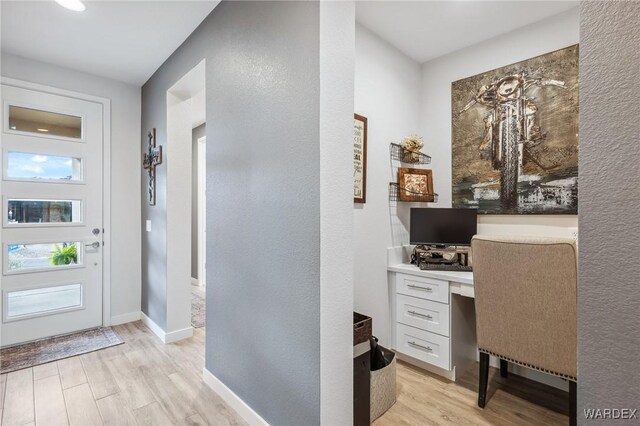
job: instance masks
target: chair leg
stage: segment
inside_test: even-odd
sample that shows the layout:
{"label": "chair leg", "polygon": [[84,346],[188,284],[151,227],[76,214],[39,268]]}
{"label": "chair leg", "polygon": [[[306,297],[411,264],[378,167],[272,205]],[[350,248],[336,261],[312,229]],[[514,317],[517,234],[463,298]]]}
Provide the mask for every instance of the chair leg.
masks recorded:
{"label": "chair leg", "polygon": [[501,377],[505,378],[508,377],[508,361],[501,359],[500,360],[500,373]]}
{"label": "chair leg", "polygon": [[478,405],[480,408],[484,408],[486,403],[486,398],[488,382],[489,364],[489,354],[484,353],[480,352],[479,373],[479,380],[478,401]]}
{"label": "chair leg", "polygon": [[569,422],[570,426],[577,426],[577,382],[569,381],[570,406],[569,413],[570,411],[569,418]]}

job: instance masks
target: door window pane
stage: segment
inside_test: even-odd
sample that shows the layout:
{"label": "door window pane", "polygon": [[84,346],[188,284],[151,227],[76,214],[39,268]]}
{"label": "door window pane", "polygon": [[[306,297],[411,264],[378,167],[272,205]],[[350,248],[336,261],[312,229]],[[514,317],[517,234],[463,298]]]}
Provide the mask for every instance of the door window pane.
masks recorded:
{"label": "door window pane", "polygon": [[24,224],[33,224],[40,223],[44,224],[51,223],[75,223],[82,222],[81,213],[81,206],[82,202],[79,200],[19,200],[9,199],[7,202],[7,222],[9,225]]}
{"label": "door window pane", "polygon": [[9,178],[30,179],[58,181],[82,181],[82,160],[78,158],[36,154],[9,151],[7,161],[7,175]]}
{"label": "door window pane", "polygon": [[16,319],[22,317],[31,316],[82,307],[82,284],[68,284],[62,285],[25,290],[11,291],[7,293],[7,319]]}
{"label": "door window pane", "polygon": [[59,136],[78,139],[82,138],[82,118],[78,116],[69,115],[9,105],[9,125],[10,129],[24,132],[35,133],[43,135]]}
{"label": "door window pane", "polygon": [[8,263],[7,272],[15,272],[33,269],[55,269],[73,266],[82,264],[82,245],[78,242],[62,242],[60,243],[15,244],[7,245],[7,257]]}

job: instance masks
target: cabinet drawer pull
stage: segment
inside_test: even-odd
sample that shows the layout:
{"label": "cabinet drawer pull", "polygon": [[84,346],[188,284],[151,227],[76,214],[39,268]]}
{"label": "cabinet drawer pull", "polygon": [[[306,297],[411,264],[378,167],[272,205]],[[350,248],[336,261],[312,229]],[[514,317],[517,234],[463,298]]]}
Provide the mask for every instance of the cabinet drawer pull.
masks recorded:
{"label": "cabinet drawer pull", "polygon": [[408,287],[415,289],[423,290],[424,291],[431,292],[434,290],[430,287],[424,287],[411,284],[407,284]]}
{"label": "cabinet drawer pull", "polygon": [[432,348],[427,346],[420,345],[413,341],[409,341],[408,344],[415,347],[422,349],[429,352],[432,352]]}
{"label": "cabinet drawer pull", "polygon": [[428,319],[428,320],[432,320],[434,318],[430,315],[426,314],[424,314],[414,311],[408,311],[409,314],[420,317]]}

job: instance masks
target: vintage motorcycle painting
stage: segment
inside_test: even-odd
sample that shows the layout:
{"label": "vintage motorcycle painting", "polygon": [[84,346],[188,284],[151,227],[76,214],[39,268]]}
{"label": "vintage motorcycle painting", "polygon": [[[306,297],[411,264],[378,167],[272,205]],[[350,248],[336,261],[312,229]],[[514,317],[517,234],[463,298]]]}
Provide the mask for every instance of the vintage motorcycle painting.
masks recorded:
{"label": "vintage motorcycle painting", "polygon": [[577,214],[578,199],[578,45],[566,48],[452,83],[452,186],[453,206],[475,208],[483,214]]}

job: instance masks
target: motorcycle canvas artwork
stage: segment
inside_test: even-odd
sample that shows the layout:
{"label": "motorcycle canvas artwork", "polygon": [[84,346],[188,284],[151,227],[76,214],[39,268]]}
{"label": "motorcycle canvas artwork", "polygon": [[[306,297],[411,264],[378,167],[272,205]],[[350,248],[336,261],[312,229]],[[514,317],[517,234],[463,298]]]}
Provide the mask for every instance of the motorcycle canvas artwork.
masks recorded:
{"label": "motorcycle canvas artwork", "polygon": [[458,81],[452,82],[452,207],[477,208],[479,213],[490,214],[577,214],[578,198],[578,44],[569,47]]}

